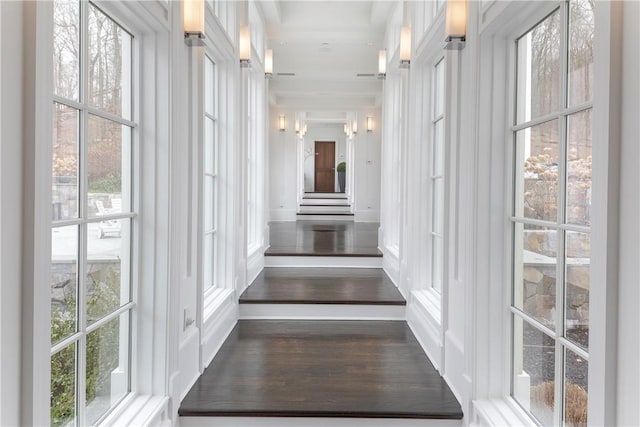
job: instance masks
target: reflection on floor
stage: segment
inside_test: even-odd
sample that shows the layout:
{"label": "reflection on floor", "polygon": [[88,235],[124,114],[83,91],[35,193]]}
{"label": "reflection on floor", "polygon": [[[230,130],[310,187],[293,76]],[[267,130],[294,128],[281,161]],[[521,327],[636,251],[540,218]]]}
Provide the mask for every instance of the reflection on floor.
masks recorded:
{"label": "reflection on floor", "polygon": [[297,221],[293,222],[270,222],[270,248],[265,252],[265,256],[347,256],[370,257],[381,257],[382,253],[378,249],[378,223],[364,223],[348,221]]}

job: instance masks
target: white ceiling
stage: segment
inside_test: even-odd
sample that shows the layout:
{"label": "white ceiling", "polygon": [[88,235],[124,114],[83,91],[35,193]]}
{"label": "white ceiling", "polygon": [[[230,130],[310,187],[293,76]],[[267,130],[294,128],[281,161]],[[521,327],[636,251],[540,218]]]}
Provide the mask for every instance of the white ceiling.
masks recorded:
{"label": "white ceiling", "polygon": [[[397,0],[359,1],[266,0],[257,2],[266,21],[267,35],[267,47],[273,49],[274,63],[274,76],[270,83],[270,97],[273,104],[294,107],[304,111],[319,110],[351,110],[379,104],[382,84],[376,77],[378,52],[383,46],[386,23]],[[294,73],[296,76],[282,76],[277,73]],[[357,74],[373,74],[373,76],[357,77]]]}

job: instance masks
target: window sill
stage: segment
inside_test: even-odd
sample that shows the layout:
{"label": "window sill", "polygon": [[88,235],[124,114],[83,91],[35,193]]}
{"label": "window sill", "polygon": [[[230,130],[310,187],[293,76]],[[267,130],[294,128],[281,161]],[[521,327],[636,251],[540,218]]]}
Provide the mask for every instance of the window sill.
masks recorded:
{"label": "window sill", "polygon": [[171,425],[170,421],[167,416],[168,403],[169,399],[165,396],[137,395],[131,392],[115,409],[112,413],[99,424],[100,427],[113,426],[133,425],[138,426],[153,426]]}
{"label": "window sill", "polygon": [[509,426],[538,427],[538,424],[510,397],[506,397],[502,399],[486,399],[476,400],[473,402],[474,412],[473,422],[469,425],[476,426]]}
{"label": "window sill", "polygon": [[412,298],[415,303],[419,305],[428,316],[439,328],[441,324],[441,295],[430,289],[427,290],[421,290],[412,292]]}
{"label": "window sill", "polygon": [[204,298],[203,311],[203,323],[207,324],[206,323],[227,300],[229,298],[233,295],[233,290],[224,288],[215,288],[207,291]]}

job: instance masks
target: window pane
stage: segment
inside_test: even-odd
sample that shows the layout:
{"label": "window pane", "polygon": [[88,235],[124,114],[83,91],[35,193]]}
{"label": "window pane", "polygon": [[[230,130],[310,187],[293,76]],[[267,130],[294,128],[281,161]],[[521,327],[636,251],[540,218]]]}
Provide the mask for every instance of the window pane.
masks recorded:
{"label": "window pane", "polygon": [[131,165],[131,128],[93,115],[89,115],[88,126],[87,163],[88,185],[88,203],[89,215],[92,217],[130,211]]}
{"label": "window pane", "polygon": [[88,44],[89,48],[88,67],[88,104],[110,113],[129,119],[131,115],[131,47],[132,37],[113,21],[92,5],[89,5],[88,22]]}
{"label": "window pane", "polygon": [[78,284],[77,280],[78,256],[78,226],[72,226],[52,228],[51,287],[51,341],[53,345],[76,332],[77,328],[77,314],[76,305]]}
{"label": "window pane", "polygon": [[567,231],[566,236],[566,276],[565,281],[566,317],[566,329],[565,333],[567,338],[588,350],[589,338],[589,317],[590,261],[590,234]]}
{"label": "window pane", "polygon": [[215,159],[214,146],[215,148],[214,123],[210,118],[206,117],[204,120],[205,124],[204,137],[204,172],[210,174],[215,173],[214,163]]}
{"label": "window pane", "polygon": [[432,174],[435,176],[442,176],[444,172],[444,120],[441,119],[434,124],[433,156],[433,170]]}
{"label": "window pane", "polygon": [[51,426],[56,427],[75,425],[76,409],[76,344],[73,343],[51,357],[51,373],[50,410]]}
{"label": "window pane", "polygon": [[53,67],[54,93],[59,96],[71,100],[78,101],[79,91],[79,68],[80,48],[79,35],[80,23],[79,0],[55,0],[53,3],[53,17],[54,21],[53,36]]}
{"label": "window pane", "polygon": [[588,399],[588,361],[570,350],[566,349],[565,356],[565,380],[564,384],[565,406],[565,413],[564,415],[566,426],[575,427],[587,427]]}
{"label": "window pane", "polygon": [[433,190],[432,213],[432,230],[434,233],[443,234],[443,230],[444,192],[444,188],[443,190],[444,183],[442,178],[438,178],[433,180]]}
{"label": "window pane", "polygon": [[204,228],[205,232],[212,230],[214,225],[213,221],[214,217],[213,207],[214,195],[213,183],[215,179],[209,176],[204,176],[204,205],[205,207],[203,215],[204,217]]}
{"label": "window pane", "polygon": [[516,137],[515,216],[520,217],[557,222],[558,190],[559,139],[557,120],[553,120],[548,122],[522,130],[516,133]]}
{"label": "window pane", "polygon": [[51,228],[51,344],[54,345],[76,332],[77,320],[76,304],[78,291],[78,225],[73,225],[66,227]]}
{"label": "window pane", "polygon": [[129,389],[129,312],[126,312],[87,335],[86,372],[86,417],[88,425],[92,425],[125,395]]}
{"label": "window pane", "polygon": [[54,221],[78,217],[78,111],[63,104],[54,103],[52,162],[52,220]]}
{"label": "window pane", "polygon": [[435,69],[434,96],[435,101],[434,110],[434,118],[438,117],[444,114],[444,60],[442,60],[436,65]]}
{"label": "window pane", "polygon": [[555,369],[555,340],[532,326],[514,314],[514,319],[513,378],[512,390],[514,398],[543,425],[554,425],[554,419],[555,383],[554,379]]}
{"label": "window pane", "polygon": [[204,266],[204,290],[206,290],[213,286],[214,282],[213,276],[214,266],[214,234],[210,233],[209,234],[205,234],[204,241],[203,268]]}
{"label": "window pane", "polygon": [[537,227],[515,223],[514,260],[514,306],[536,319],[549,328],[555,329],[556,291],[557,234],[556,230],[541,227]]}
{"label": "window pane", "polygon": [[443,239],[436,236],[432,236],[432,286],[436,291],[441,292],[442,287],[443,273]]}
{"label": "window pane", "polygon": [[567,131],[567,195],[566,199],[567,209],[566,215],[568,223],[590,226],[591,193],[592,183],[592,156],[591,109],[568,116]]}
{"label": "window pane", "polygon": [[562,56],[560,51],[562,30],[559,11],[556,11],[549,16],[517,41],[517,64],[518,68],[517,83],[517,124],[557,111],[561,106]]}
{"label": "window pane", "polygon": [[111,220],[88,224],[86,278],[86,285],[87,323],[90,324],[110,313],[122,305],[130,301],[130,219]]}
{"label": "window pane", "polygon": [[205,56],[205,112],[213,116],[215,111],[214,108],[214,64],[209,57]]}
{"label": "window pane", "polygon": [[593,50],[594,28],[594,0],[570,0],[569,49],[569,105],[571,106],[592,100],[593,74]]}

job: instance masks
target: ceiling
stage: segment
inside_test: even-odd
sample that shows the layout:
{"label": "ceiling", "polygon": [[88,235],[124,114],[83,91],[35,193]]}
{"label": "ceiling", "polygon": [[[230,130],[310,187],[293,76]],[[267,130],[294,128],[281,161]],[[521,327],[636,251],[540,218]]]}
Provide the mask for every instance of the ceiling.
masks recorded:
{"label": "ceiling", "polygon": [[382,48],[387,20],[398,1],[313,1],[301,0],[295,1],[267,0],[256,2],[265,20],[267,35],[267,47],[273,49],[274,65],[274,74],[270,84],[270,99],[272,104],[293,107],[302,111],[321,110],[337,110],[344,111],[379,105],[383,83],[376,78],[378,63],[378,51]]}

